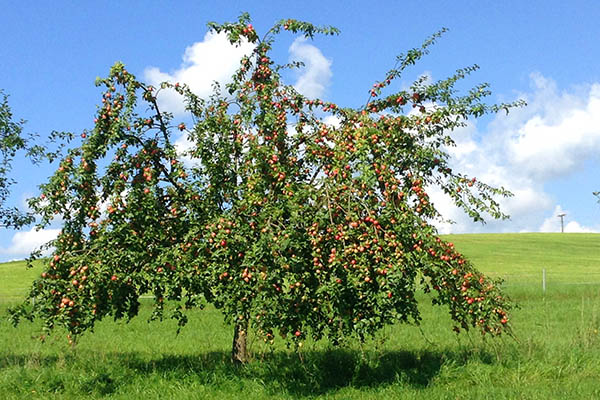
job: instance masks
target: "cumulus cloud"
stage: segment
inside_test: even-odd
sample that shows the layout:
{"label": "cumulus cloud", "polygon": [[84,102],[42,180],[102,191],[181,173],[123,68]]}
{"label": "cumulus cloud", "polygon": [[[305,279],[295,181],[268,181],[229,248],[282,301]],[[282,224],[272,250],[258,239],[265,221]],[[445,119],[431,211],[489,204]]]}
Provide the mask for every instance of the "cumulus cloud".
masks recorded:
{"label": "cumulus cloud", "polygon": [[558,91],[554,82],[535,73],[531,78],[535,89],[531,101],[533,114],[511,136],[507,143],[507,149],[512,163],[526,170],[531,177],[543,180],[565,176],[581,168],[585,161],[600,154],[600,84],[592,84],[586,93],[579,94]]}
{"label": "cumulus cloud", "polygon": [[[161,82],[184,83],[188,85],[194,93],[201,97],[208,97],[212,92],[213,82],[219,82],[222,86],[230,81],[231,77],[238,67],[240,59],[245,55],[249,55],[255,49],[253,44],[245,42],[238,46],[231,45],[224,33],[208,32],[202,40],[186,48],[180,67],[172,72],[165,72],[157,67],[147,67],[144,72],[144,78],[150,85],[159,86]],[[314,98],[323,96],[332,78],[331,63],[317,47],[306,42],[305,38],[301,37],[296,39],[289,48],[290,60],[304,62],[304,66],[300,71],[294,86],[299,92],[308,97]],[[172,90],[162,90],[159,95],[159,106],[165,110],[181,116],[184,112],[184,104],[180,95]]]}
{"label": "cumulus cloud", "polygon": [[[180,67],[172,72],[165,72],[156,67],[148,67],[144,72],[145,79],[150,85],[158,86],[163,82],[186,83],[196,95],[206,98],[211,94],[214,82],[219,82],[222,86],[230,81],[231,77],[238,67],[240,59],[253,51],[254,45],[245,41],[239,46],[232,46],[224,33],[208,32],[202,40],[186,48]],[[303,62],[305,65],[300,71],[294,86],[301,93],[309,97],[321,97],[328,86],[332,75],[331,70],[331,61],[327,59],[317,47],[307,43],[305,38],[297,38],[289,48],[290,59]],[[160,90],[158,98],[161,109],[171,112],[175,115],[184,115],[185,108],[182,97],[172,89]],[[192,146],[186,135],[181,135],[176,140],[175,144],[179,152],[183,153]]]}
{"label": "cumulus cloud", "polygon": [[337,129],[338,128],[341,126],[341,120],[338,116],[334,115],[328,115],[323,119],[323,123],[327,125]]}
{"label": "cumulus cloud", "polygon": [[595,233],[599,232],[598,230],[593,228],[580,225],[577,221],[570,221],[565,225],[564,230],[565,232],[570,233]]}
{"label": "cumulus cloud", "polygon": [[[514,110],[507,116],[499,114],[488,125],[483,135],[477,125],[470,123],[452,134],[458,146],[449,149],[454,168],[495,186],[502,186],[513,192],[514,197],[500,200],[503,211],[511,216],[511,221],[489,221],[487,225],[474,224],[441,193],[432,191],[432,199],[445,217],[454,220],[456,224],[437,224],[441,233],[481,232],[560,231],[560,221],[556,216],[559,207],[553,195],[546,190],[546,184],[556,179],[568,177],[583,168],[584,164],[598,157],[600,153],[600,84],[575,87],[567,91],[559,91],[553,81],[534,73],[531,77],[531,91],[518,95],[529,103],[527,107]],[[589,232],[595,230],[578,221],[569,221],[565,226],[565,232]]]}
{"label": "cumulus cloud", "polygon": [[573,220],[569,220],[570,211],[566,211],[559,205],[557,205],[552,212],[542,223],[539,229],[540,232],[561,232],[561,221],[559,215],[564,214],[563,220],[564,228],[564,232],[569,233],[594,233],[599,231],[592,227],[582,225],[578,222]]}
{"label": "cumulus cloud", "polygon": [[38,248],[42,245],[56,238],[61,229],[47,229],[37,230],[33,228],[28,231],[24,231],[16,232],[12,238],[10,246],[5,248],[0,248],[0,255],[13,258],[24,258],[30,255],[30,253]]}
{"label": "cumulus cloud", "polygon": [[[253,44],[245,42],[238,46],[231,45],[224,33],[217,33],[210,31],[204,36],[203,41],[197,42],[185,49],[181,66],[170,73],[164,72],[156,67],[148,67],[144,73],[145,80],[152,85],[157,86],[164,81],[184,83],[188,85],[194,93],[201,97],[208,97],[212,92],[212,85],[216,81],[223,85],[230,82],[231,77],[238,67],[242,57],[251,53],[254,48]],[[163,109],[180,116],[184,111],[184,104],[180,95],[172,90],[162,90],[159,96],[159,104]]]}
{"label": "cumulus cloud", "polygon": [[318,98],[323,96],[330,82],[332,76],[331,67],[332,62],[326,58],[318,48],[306,42],[306,38],[300,37],[295,40],[289,48],[290,60],[303,62],[304,66],[301,71],[294,86],[301,94],[310,98]]}

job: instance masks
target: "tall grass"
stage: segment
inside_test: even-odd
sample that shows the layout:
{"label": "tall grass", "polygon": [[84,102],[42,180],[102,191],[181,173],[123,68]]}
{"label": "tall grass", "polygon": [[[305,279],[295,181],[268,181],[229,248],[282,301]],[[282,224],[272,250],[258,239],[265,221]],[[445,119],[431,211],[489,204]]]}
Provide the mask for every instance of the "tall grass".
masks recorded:
{"label": "tall grass", "polygon": [[[600,235],[566,235],[460,235],[448,237],[484,271],[507,278],[506,290],[521,307],[512,316],[517,341],[507,337],[492,341],[475,334],[458,336],[451,332],[451,321],[445,309],[431,306],[427,297],[421,294],[423,321],[420,327],[402,325],[387,327],[375,338],[363,344],[351,341],[345,348],[333,348],[325,342],[306,342],[298,355],[287,349],[282,342],[268,347],[256,338],[251,338],[252,363],[238,368],[228,361],[233,329],[223,324],[221,314],[212,308],[191,312],[189,325],[177,337],[175,321],[147,322],[151,305],[143,304],[142,315],[129,323],[102,321],[93,334],[86,334],[75,348],[69,347],[61,331],[40,342],[38,323],[26,323],[15,328],[0,320],[0,391],[2,398],[91,398],[108,397],[118,399],[210,398],[279,399],[318,398],[345,399],[462,399],[592,399],[600,396],[600,280],[594,281],[594,273],[600,272]],[[4,316],[6,308],[26,292],[27,283],[40,271],[24,271],[20,264],[0,265],[0,316]],[[541,292],[541,268],[548,270],[547,292]],[[568,257],[574,264],[563,262]]]}

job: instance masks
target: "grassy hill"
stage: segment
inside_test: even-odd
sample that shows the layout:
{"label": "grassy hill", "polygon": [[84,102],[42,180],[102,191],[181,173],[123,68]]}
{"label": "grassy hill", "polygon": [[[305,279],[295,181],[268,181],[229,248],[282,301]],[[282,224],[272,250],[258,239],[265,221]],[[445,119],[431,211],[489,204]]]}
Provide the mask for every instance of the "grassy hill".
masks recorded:
{"label": "grassy hill", "polygon": [[480,270],[494,276],[503,277],[507,283],[517,283],[540,282],[542,269],[546,269],[548,281],[563,283],[600,283],[600,234],[536,233],[519,233],[517,234],[474,234],[446,235],[445,239],[455,243],[457,249],[467,256]]}
{"label": "grassy hill", "polygon": [[17,302],[25,297],[33,280],[39,276],[42,269],[41,264],[33,268],[26,268],[26,264],[25,261],[15,261],[11,262],[0,264],[0,306],[4,303],[12,303]]}
{"label": "grassy hill", "polygon": [[[3,398],[75,399],[108,397],[122,399],[172,398],[177,399],[237,399],[242,392],[245,399],[381,399],[600,399],[600,234],[468,234],[445,236],[483,272],[506,279],[505,289],[519,306],[511,315],[516,339],[505,337],[495,340],[472,334],[458,336],[451,332],[452,323],[445,308],[432,306],[425,295],[420,296],[423,321],[419,327],[403,325],[387,327],[375,338],[363,343],[351,341],[343,349],[334,349],[326,342],[306,342],[299,357],[280,342],[269,348],[253,337],[249,343],[256,362],[238,369],[228,361],[233,330],[224,324],[219,311],[211,307],[189,311],[190,322],[178,336],[175,321],[146,322],[151,310],[148,302],[143,301],[140,315],[129,323],[104,319],[93,332],[84,335],[76,348],[69,348],[60,329],[43,343],[38,341],[40,322],[24,323],[15,329],[4,321],[6,307],[24,297],[32,280],[40,274],[41,267],[25,270],[23,262],[0,264],[0,392]],[[548,291],[541,293],[541,269],[547,270]]]}

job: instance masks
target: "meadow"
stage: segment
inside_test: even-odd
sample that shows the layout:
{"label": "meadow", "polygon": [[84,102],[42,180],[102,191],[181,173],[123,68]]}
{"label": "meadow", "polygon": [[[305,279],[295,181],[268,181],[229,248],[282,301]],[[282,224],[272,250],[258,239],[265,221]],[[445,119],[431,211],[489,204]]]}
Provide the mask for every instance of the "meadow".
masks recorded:
{"label": "meadow", "polygon": [[[105,320],[93,332],[85,335],[74,349],[68,345],[63,332],[58,331],[41,342],[38,322],[21,324],[16,329],[6,321],[6,309],[23,298],[31,282],[40,272],[39,268],[26,270],[23,262],[0,264],[0,391],[2,398],[79,399],[85,398],[142,399],[305,399],[314,398],[337,399],[600,399],[600,234],[487,234],[446,236],[484,272],[505,279],[505,289],[519,307],[511,316],[515,337],[483,338],[477,333],[455,335],[446,309],[431,306],[428,297],[421,295],[423,321],[420,327],[401,325],[387,327],[375,338],[363,343],[353,342],[336,349],[325,342],[307,342],[297,354],[280,342],[270,347],[251,337],[252,362],[239,368],[229,362],[233,328],[225,325],[219,312],[211,308],[190,312],[190,322],[178,336],[175,321],[147,322],[150,306],[143,307],[142,314],[129,323]],[[542,269],[546,271],[546,291],[542,290]]]}

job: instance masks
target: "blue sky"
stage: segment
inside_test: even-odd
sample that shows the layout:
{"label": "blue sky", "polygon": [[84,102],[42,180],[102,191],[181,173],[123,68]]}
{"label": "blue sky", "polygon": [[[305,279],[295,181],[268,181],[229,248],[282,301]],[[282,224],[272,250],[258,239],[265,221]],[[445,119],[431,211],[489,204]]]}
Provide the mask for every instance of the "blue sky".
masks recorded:
{"label": "blue sky", "polygon": [[[490,101],[528,100],[529,106],[506,117],[487,118],[455,133],[459,145],[453,152],[456,166],[481,179],[510,188],[516,195],[504,205],[513,218],[509,221],[472,224],[440,196],[438,206],[457,224],[439,226],[442,232],[486,232],[557,231],[561,226],[556,214],[564,210],[567,231],[600,231],[600,206],[590,192],[600,189],[600,23],[600,1],[428,1],[343,1],[254,2],[216,1],[111,1],[3,2],[0,17],[0,86],[7,94],[15,117],[27,119],[26,130],[44,136],[53,130],[79,131],[92,127],[93,115],[101,94],[94,84],[95,77],[105,75],[116,60],[124,61],[129,71],[148,81],[166,77],[190,79],[201,94],[210,79],[220,79],[226,65],[235,66],[236,53],[206,33],[207,21],[232,21],[242,12],[248,10],[259,33],[281,18],[293,18],[339,27],[341,35],[302,42],[284,34],[274,52],[279,61],[287,62],[290,57],[302,58],[308,66],[302,74],[288,77],[290,83],[338,104],[354,106],[365,103],[370,86],[392,66],[396,55],[421,43],[426,37],[443,27],[450,28],[425,60],[409,71],[401,85],[424,73],[440,80],[459,68],[477,63],[482,69],[466,83],[490,82],[493,93]],[[0,261],[24,257],[34,244],[51,237],[54,231],[36,232],[27,228],[20,232],[0,231]],[[23,161],[16,162],[14,172],[19,185],[14,188],[13,201],[17,205],[37,192],[37,187],[51,171],[50,167],[33,168]]]}

